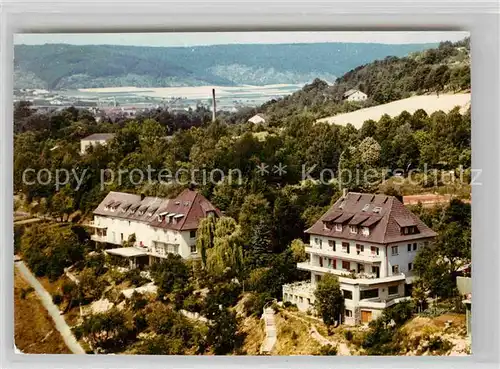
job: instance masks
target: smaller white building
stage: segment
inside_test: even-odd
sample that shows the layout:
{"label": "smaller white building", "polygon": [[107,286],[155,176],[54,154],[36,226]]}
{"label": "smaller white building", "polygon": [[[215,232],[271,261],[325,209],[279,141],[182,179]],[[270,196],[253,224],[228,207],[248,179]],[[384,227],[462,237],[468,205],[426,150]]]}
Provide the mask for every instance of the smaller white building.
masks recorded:
{"label": "smaller white building", "polygon": [[354,89],[350,89],[343,94],[343,100],[352,101],[365,101],[368,97],[366,94],[358,90]]}
{"label": "smaller white building", "polygon": [[97,133],[86,137],[81,140],[81,154],[85,154],[87,150],[88,147],[98,145],[96,144],[102,145],[106,145],[110,140],[114,138],[114,134],[110,133]]}
{"label": "smaller white building", "polygon": [[254,123],[255,124],[259,124],[259,123],[263,124],[267,121],[266,120],[264,116],[264,115],[259,113],[255,115],[249,119],[248,118],[248,122]]}

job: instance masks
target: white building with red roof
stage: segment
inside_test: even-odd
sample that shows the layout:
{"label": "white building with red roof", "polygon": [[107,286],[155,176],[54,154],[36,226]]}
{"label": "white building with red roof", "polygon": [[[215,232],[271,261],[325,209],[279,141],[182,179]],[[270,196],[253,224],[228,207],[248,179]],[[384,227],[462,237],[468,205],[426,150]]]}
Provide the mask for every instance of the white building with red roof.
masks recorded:
{"label": "white building with red roof", "polygon": [[[94,219],[91,225],[94,229],[94,234],[90,237],[95,241],[120,246],[116,248],[106,250],[107,254],[128,258],[132,267],[148,263],[153,263],[167,257],[169,253],[178,254],[186,259],[198,257],[196,246],[196,232],[202,219],[209,216],[219,217],[221,213],[202,195],[195,190],[186,189],[175,198],[169,199],[117,192],[110,192],[94,211]],[[123,246],[132,235],[136,236],[133,245]]]}
{"label": "white building with red roof", "polygon": [[327,272],[338,276],[345,301],[345,309],[341,321],[351,325],[368,322],[379,316],[383,309],[407,298],[411,295],[411,285],[413,281],[413,262],[418,250],[426,245],[435,238],[436,233],[427,226],[395,197],[378,194],[352,193],[346,193],[306,232],[310,237],[310,244],[304,249],[309,256],[309,260],[298,264],[298,268],[311,272],[311,280],[283,286],[283,300],[297,304],[299,310],[306,311],[314,308],[314,292],[316,285]]}

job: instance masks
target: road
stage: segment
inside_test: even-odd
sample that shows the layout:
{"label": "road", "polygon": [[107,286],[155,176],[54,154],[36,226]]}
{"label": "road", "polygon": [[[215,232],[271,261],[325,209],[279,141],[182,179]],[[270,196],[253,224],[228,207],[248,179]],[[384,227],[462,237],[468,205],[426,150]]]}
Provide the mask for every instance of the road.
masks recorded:
{"label": "road", "polygon": [[75,354],[85,354],[85,351],[78,342],[60,312],[58,308],[52,301],[52,297],[45,289],[26,266],[23,261],[17,261],[15,264],[16,268],[20,271],[23,276],[34,289],[43,305],[44,306],[54,322],[56,328],[59,332],[68,348]]}

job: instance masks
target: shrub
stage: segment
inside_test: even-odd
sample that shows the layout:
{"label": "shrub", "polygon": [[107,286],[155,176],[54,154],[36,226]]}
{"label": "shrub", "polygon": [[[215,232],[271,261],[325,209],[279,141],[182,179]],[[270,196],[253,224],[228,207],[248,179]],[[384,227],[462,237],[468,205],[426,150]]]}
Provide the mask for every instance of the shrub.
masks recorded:
{"label": "shrub", "polygon": [[140,270],[138,269],[131,269],[125,273],[125,279],[130,281],[133,286],[137,286],[137,287],[145,284],[149,282],[150,281],[142,276],[141,277]]}
{"label": "shrub", "polygon": [[346,340],[350,342],[351,340],[352,342],[353,337],[353,333],[349,330],[345,331],[344,333]]}
{"label": "shrub", "polygon": [[20,295],[21,299],[25,299],[28,294],[34,291],[33,287],[30,286],[25,289],[21,289]]}
{"label": "shrub", "polygon": [[438,336],[433,336],[429,341],[428,349],[432,352],[435,353],[439,354],[443,354],[451,349],[453,346],[451,342]]}
{"label": "shrub", "polygon": [[264,306],[269,300],[270,302],[272,298],[269,293],[251,293],[244,303],[244,308],[248,316],[255,316],[259,317],[262,315]]}
{"label": "shrub", "polygon": [[59,294],[54,294],[52,298],[53,303],[57,305],[61,304],[63,301],[63,296]]}
{"label": "shrub", "polygon": [[319,351],[319,355],[332,356],[336,356],[338,351],[337,348],[329,344],[322,346]]}

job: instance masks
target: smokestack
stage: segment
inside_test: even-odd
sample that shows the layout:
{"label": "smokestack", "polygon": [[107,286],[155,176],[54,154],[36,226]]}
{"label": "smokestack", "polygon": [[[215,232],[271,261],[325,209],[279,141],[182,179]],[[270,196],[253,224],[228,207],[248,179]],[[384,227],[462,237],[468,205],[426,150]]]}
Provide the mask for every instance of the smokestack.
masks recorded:
{"label": "smokestack", "polygon": [[215,89],[212,89],[212,95],[213,103],[212,110],[213,108],[212,117],[212,121],[215,121],[216,119],[216,106],[215,93]]}

